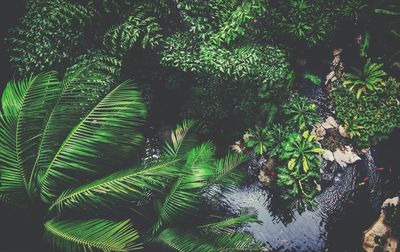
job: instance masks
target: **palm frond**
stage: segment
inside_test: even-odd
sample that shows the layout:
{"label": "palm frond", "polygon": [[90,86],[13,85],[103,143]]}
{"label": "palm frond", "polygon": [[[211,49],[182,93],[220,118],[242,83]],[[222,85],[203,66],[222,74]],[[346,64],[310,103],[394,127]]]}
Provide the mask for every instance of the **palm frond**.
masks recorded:
{"label": "palm frond", "polygon": [[37,141],[39,146],[29,183],[32,188],[36,180],[38,171],[44,169],[49,164],[68,134],[81,120],[90,110],[98,100],[102,97],[106,90],[110,87],[110,83],[113,79],[108,72],[104,73],[102,67],[104,64],[101,59],[94,58],[89,60],[83,55],[81,61],[74,65],[67,70],[61,85],[61,93],[46,117],[39,140]]}
{"label": "palm frond", "polygon": [[220,221],[215,222],[202,225],[198,226],[197,229],[201,232],[205,234],[210,233],[214,233],[218,234],[225,233],[232,233],[236,232],[236,229],[242,225],[248,223],[255,223],[253,222],[259,223],[260,221],[258,219],[256,214],[252,214],[245,211],[241,213],[240,214],[240,215],[220,220]]}
{"label": "palm frond", "polygon": [[208,184],[210,185],[214,184],[218,184],[222,185],[226,188],[229,189],[243,181],[246,176],[246,174],[243,170],[239,170],[238,167],[248,159],[243,154],[235,153],[228,153],[225,158],[218,160],[214,166],[214,175],[209,179]]}
{"label": "palm frond", "polygon": [[213,175],[212,166],[214,161],[213,156],[215,152],[215,147],[209,142],[207,142],[190,151],[187,155],[187,161],[183,168],[184,175],[178,178],[166,195],[161,201],[156,201],[156,211],[159,217],[152,228],[152,232],[153,234],[158,232],[162,226],[176,222],[183,215],[188,213],[197,209],[201,199],[200,193],[207,184],[207,180]]}
{"label": "palm frond", "polygon": [[170,228],[164,230],[157,236],[157,240],[167,245],[167,246],[180,252],[210,252],[217,251],[215,246],[213,244],[209,244],[206,240],[201,238],[198,234],[194,233],[186,232],[180,232],[179,230]]}
{"label": "palm frond", "polygon": [[174,184],[165,197],[161,200],[156,202],[156,205],[155,205],[158,218],[152,228],[151,231],[153,235],[157,233],[164,226],[168,224],[174,223],[184,214],[197,209],[200,198],[198,194],[189,190],[183,190],[182,187],[184,187],[183,179],[178,179]]}
{"label": "palm frond", "polygon": [[217,248],[216,252],[217,251],[222,251],[231,252],[238,251],[236,252],[243,251],[248,251],[246,252],[254,251],[261,251],[263,245],[259,242],[254,242],[254,238],[250,235],[242,232],[234,232],[236,233],[217,235],[219,236],[212,236],[213,239]]}
{"label": "palm frond", "polygon": [[192,120],[184,120],[181,125],[177,125],[176,129],[171,132],[171,137],[170,142],[166,142],[163,149],[165,154],[170,157],[175,157],[184,155],[197,145],[199,143],[195,134],[194,130],[196,122]]}
{"label": "palm frond", "polygon": [[179,172],[177,168],[178,159],[165,161],[154,164],[148,167],[129,169],[117,172],[106,177],[87,184],[83,186],[68,190],[64,192],[55,200],[50,209],[56,208],[59,214],[65,208],[81,208],[85,205],[85,210],[88,209],[95,212],[105,208],[113,208],[116,201],[127,201],[133,199],[140,200],[146,196],[144,189],[153,190],[158,190],[163,187],[173,178],[178,176]]}
{"label": "palm frond", "polygon": [[57,80],[55,72],[47,72],[24,80],[18,83],[14,82],[8,83],[4,91],[2,98],[2,110],[0,118],[0,162],[2,165],[0,171],[0,192],[11,194],[15,194],[13,198],[24,197],[23,195],[30,194],[30,189],[28,185],[28,178],[34,162],[34,154],[38,148],[36,139],[40,134],[42,125],[47,111],[59,94],[60,83]]}
{"label": "palm frond", "polygon": [[261,251],[262,247],[260,243],[254,243],[252,236],[241,232],[238,232],[230,234],[218,234],[202,235],[198,233],[194,232],[186,231],[188,230],[183,231],[176,229],[165,229],[156,239],[162,242],[173,249],[182,252],[222,252],[245,251]]}
{"label": "palm frond", "polygon": [[[131,82],[127,81],[119,85],[105,96],[98,102],[92,108],[68,134],[55,154],[51,159],[50,163],[40,170],[38,177],[42,199],[48,201],[55,198],[60,192],[73,185],[84,176],[88,176],[99,173],[126,159],[127,155],[137,146],[139,145],[142,139],[142,135],[137,132],[139,126],[141,125],[146,112],[143,102],[137,89]],[[61,115],[63,120],[68,120],[65,116]]]}
{"label": "palm frond", "polygon": [[51,219],[45,223],[45,236],[52,248],[62,251],[68,252],[83,251],[96,251],[100,250],[105,251],[124,251],[139,250],[143,247],[139,241],[139,234],[132,226],[129,220],[118,222],[101,219],[87,220],[83,221],[77,220],[65,220]]}

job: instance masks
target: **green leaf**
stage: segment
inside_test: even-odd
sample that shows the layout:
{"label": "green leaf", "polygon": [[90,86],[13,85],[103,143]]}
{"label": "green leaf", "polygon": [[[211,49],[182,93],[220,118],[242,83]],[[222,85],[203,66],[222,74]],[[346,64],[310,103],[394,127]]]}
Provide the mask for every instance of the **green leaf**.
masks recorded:
{"label": "green leaf", "polygon": [[370,43],[369,44],[370,38],[370,34],[367,32],[366,32],[363,39],[360,49],[360,56],[365,57],[367,55],[366,52],[368,50]]}
{"label": "green leaf", "polygon": [[258,220],[257,215],[246,213],[248,212],[243,212],[238,216],[237,216],[225,219],[215,222],[202,225],[198,226],[197,228],[200,232],[205,233],[213,233],[217,234],[226,233],[231,233],[236,232],[236,228],[246,223],[262,223]]}
{"label": "green leaf", "polygon": [[[119,163],[122,157],[126,157],[134,148],[140,144],[142,137],[137,131],[142,122],[146,112],[143,102],[137,89],[131,82],[124,82],[116,87],[99,101],[92,108],[72,130],[68,134],[49,163],[40,170],[38,177],[42,199],[48,202],[53,199],[62,191],[75,184],[85,176],[91,176],[94,174],[103,172],[113,164]],[[58,106],[64,106],[59,103]]]}
{"label": "green leaf", "polygon": [[68,190],[62,193],[51,205],[50,209],[56,208],[59,214],[65,208],[75,208],[97,212],[101,211],[105,208],[109,209],[113,209],[118,201],[124,202],[130,199],[142,200],[147,197],[145,190],[159,191],[161,188],[165,188],[172,178],[179,176],[179,172],[178,165],[179,159],[165,161],[150,165],[151,166],[129,169],[120,171],[77,188]]}
{"label": "green leaf", "polygon": [[296,159],[292,158],[294,159],[290,159],[288,163],[288,168],[289,170],[293,170],[296,164]]}
{"label": "green leaf", "polygon": [[139,234],[132,226],[129,220],[118,222],[101,219],[87,220],[83,221],[79,220],[65,220],[51,219],[44,224],[45,230],[45,236],[52,248],[61,251],[69,252],[82,251],[95,251],[99,250],[106,251],[116,251],[127,252],[133,250],[139,250],[143,247],[139,240]]}
{"label": "green leaf", "polygon": [[22,203],[30,193],[34,193],[28,185],[29,177],[33,165],[34,157],[33,153],[37,151],[38,147],[36,139],[40,135],[45,115],[52,102],[58,97],[60,85],[56,78],[55,72],[47,72],[24,80],[18,83],[12,82],[8,83],[2,96],[2,110],[0,116],[0,162],[2,166],[0,170],[0,193],[13,194],[12,199],[18,200]]}
{"label": "green leaf", "polygon": [[306,158],[303,158],[303,168],[304,172],[308,173],[307,172],[309,171],[309,167],[308,162]]}
{"label": "green leaf", "polygon": [[213,173],[212,177],[208,180],[208,185],[217,184],[223,185],[224,187],[229,189],[243,181],[246,176],[245,172],[241,170],[238,170],[238,167],[248,159],[243,154],[235,153],[228,153],[225,158],[216,161],[213,169]]}
{"label": "green leaf", "polygon": [[320,85],[321,83],[321,79],[317,76],[308,72],[305,72],[304,74],[304,78],[308,79],[309,80],[314,84],[316,85]]}
{"label": "green leaf", "polygon": [[154,234],[158,232],[163,225],[174,223],[184,215],[199,208],[200,194],[207,185],[207,182],[213,174],[213,167],[215,160],[212,158],[215,153],[215,148],[211,143],[207,142],[188,152],[186,163],[183,169],[187,174],[180,177],[173,183],[170,189],[162,199],[156,202],[156,211],[158,214],[158,218],[152,228],[151,232]]}
{"label": "green leaf", "polygon": [[195,147],[198,143],[196,135],[194,131],[195,121],[191,120],[183,120],[182,125],[178,125],[175,130],[171,132],[171,142],[166,142],[164,146],[164,151],[167,156],[172,157],[176,157],[184,155],[191,149]]}
{"label": "green leaf", "polygon": [[187,252],[204,252],[217,251],[222,252],[257,251],[261,251],[261,247],[262,247],[260,243],[253,243],[253,239],[251,235],[248,235],[241,232],[237,232],[230,234],[222,234],[218,235],[214,234],[208,235],[203,235],[196,233],[184,230],[172,229],[170,228],[163,231],[156,239],[160,241],[172,248],[178,251]]}

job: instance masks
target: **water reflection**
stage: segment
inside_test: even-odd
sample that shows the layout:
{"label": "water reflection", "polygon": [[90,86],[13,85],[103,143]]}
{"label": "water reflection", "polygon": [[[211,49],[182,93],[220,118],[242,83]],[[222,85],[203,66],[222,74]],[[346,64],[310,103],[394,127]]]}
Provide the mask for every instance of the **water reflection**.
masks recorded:
{"label": "water reflection", "polygon": [[269,191],[261,189],[259,183],[252,183],[236,190],[225,195],[224,205],[229,211],[234,212],[244,206],[251,206],[257,211],[258,217],[262,222],[261,224],[253,223],[248,225],[245,230],[253,234],[256,240],[264,242],[269,249],[274,250],[281,249],[309,251],[320,251],[324,248],[326,233],[323,220],[323,215],[317,204],[307,204],[307,202],[296,200],[290,202],[284,201]]}
{"label": "water reflection", "polygon": [[[258,217],[263,223],[251,223],[243,229],[254,235],[255,239],[264,243],[269,250],[274,251],[357,251],[361,242],[362,231],[366,229],[380,209],[373,206],[381,204],[382,198],[379,188],[380,180],[376,173],[374,162],[370,152],[360,161],[343,169],[339,168],[335,163],[324,163],[321,168],[326,180],[322,185],[322,190],[314,200],[295,199],[289,201],[281,198],[278,193],[273,190],[265,188],[255,179],[257,167],[263,160],[252,159],[248,168],[252,178],[249,182],[231,192],[222,193],[222,200],[224,209],[232,213],[237,213],[244,207],[252,207],[258,213]],[[365,185],[359,184],[367,176],[371,177]]]}

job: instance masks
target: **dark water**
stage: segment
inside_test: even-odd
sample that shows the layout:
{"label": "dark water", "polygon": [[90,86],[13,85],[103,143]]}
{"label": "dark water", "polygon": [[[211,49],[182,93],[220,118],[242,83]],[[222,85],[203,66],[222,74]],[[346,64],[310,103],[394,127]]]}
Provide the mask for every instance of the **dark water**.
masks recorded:
{"label": "dark water", "polygon": [[[252,234],[257,241],[261,241],[269,251],[331,251],[335,252],[348,251],[361,251],[362,232],[367,229],[378,215],[383,198],[382,191],[382,178],[375,164],[375,151],[373,150],[361,156],[362,160],[345,168],[341,168],[334,162],[323,162],[320,168],[323,174],[322,189],[316,198],[316,205],[309,208],[305,207],[301,204],[287,204],[278,199],[274,192],[263,187],[256,178],[263,160],[253,156],[247,167],[249,179],[245,185],[241,186],[230,192],[222,193],[223,197],[219,199],[224,210],[229,213],[236,214],[245,208],[249,208],[256,211],[262,223],[251,223],[243,229]],[[304,82],[300,91],[318,105],[320,115],[324,118],[333,114],[326,105],[327,98],[323,87]],[[145,162],[150,161],[160,155],[159,144],[155,137],[147,141],[147,149]],[[369,179],[362,183],[367,177]]]}
{"label": "dark water", "polygon": [[[250,224],[243,229],[254,235],[255,239],[264,243],[269,250],[277,251],[356,251],[360,249],[362,231],[367,227],[378,213],[382,200],[380,186],[380,177],[377,171],[371,154],[367,153],[357,164],[349,166],[343,169],[335,168],[334,164],[326,164],[322,168],[325,173],[331,173],[331,179],[316,197],[317,205],[311,209],[298,208],[275,202],[273,193],[266,189],[256,180],[236,189],[232,192],[226,193],[222,199],[223,205],[229,212],[236,213],[245,208],[252,208],[257,211],[261,224]],[[358,185],[366,175],[370,176],[366,184],[361,186]],[[250,166],[250,170],[256,169]]]}
{"label": "dark water", "polygon": [[[253,223],[244,228],[248,232],[254,235],[255,239],[264,243],[266,248],[273,251],[361,251],[362,232],[371,224],[378,214],[383,200],[382,189],[382,176],[377,172],[374,157],[374,149],[361,156],[362,160],[342,169],[333,162],[323,162],[321,169],[323,174],[322,189],[316,198],[316,205],[309,209],[293,204],[289,205],[275,200],[276,196],[273,192],[266,189],[255,178],[261,164],[260,160],[254,159],[248,167],[249,173],[253,174],[253,180],[241,187],[236,188],[233,192],[225,193],[224,197],[221,199],[226,210],[232,213],[237,213],[244,208],[252,208],[257,211],[261,224]],[[318,105],[320,117],[324,119],[335,114],[329,108],[329,102],[324,87],[325,76],[329,70],[329,60],[320,60],[318,66],[313,65],[314,74],[320,77],[323,83],[319,86],[302,79],[299,94],[306,96],[313,102]]]}

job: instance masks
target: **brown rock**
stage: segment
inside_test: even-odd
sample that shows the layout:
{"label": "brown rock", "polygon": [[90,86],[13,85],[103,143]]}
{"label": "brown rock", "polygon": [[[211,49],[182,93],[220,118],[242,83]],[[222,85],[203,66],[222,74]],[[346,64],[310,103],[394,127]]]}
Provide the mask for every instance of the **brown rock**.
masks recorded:
{"label": "brown rock", "polygon": [[273,180],[276,176],[276,174],[275,170],[278,164],[277,160],[275,157],[271,157],[264,163],[260,170],[258,177],[261,183],[267,186],[271,185],[271,184]]}
{"label": "brown rock", "polygon": [[[396,252],[398,247],[398,241],[391,233],[391,228],[383,223],[385,216],[382,210],[379,218],[375,221],[369,229],[364,232],[364,237],[362,246],[366,252],[374,252],[374,250],[377,245],[375,242],[375,237],[378,236],[383,237],[387,237],[386,242],[383,247],[384,251],[392,252]],[[385,200],[382,207],[389,204],[389,203],[394,204],[399,204],[399,197],[394,198]]]}
{"label": "brown rock", "polygon": [[337,56],[341,54],[343,50],[342,48],[337,48],[333,50],[333,56]]}
{"label": "brown rock", "polygon": [[344,128],[341,124],[339,127],[339,132],[341,136],[345,138],[349,138],[349,135],[346,129],[347,128]]}
{"label": "brown rock", "polygon": [[322,157],[326,160],[330,161],[334,161],[335,160],[334,157],[333,152],[329,150],[327,150],[325,149],[323,154]]}
{"label": "brown rock", "polygon": [[261,168],[261,170],[262,170],[268,173],[272,173],[274,172],[276,167],[277,167],[277,162],[276,158],[272,157],[270,158],[265,162]]}
{"label": "brown rock", "polygon": [[271,176],[268,175],[264,172],[266,171],[260,170],[260,172],[258,176],[259,181],[264,185],[267,186],[271,185],[272,181],[272,180]]}

